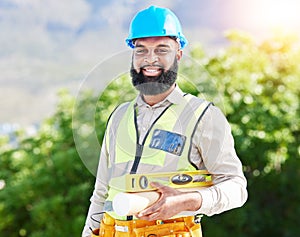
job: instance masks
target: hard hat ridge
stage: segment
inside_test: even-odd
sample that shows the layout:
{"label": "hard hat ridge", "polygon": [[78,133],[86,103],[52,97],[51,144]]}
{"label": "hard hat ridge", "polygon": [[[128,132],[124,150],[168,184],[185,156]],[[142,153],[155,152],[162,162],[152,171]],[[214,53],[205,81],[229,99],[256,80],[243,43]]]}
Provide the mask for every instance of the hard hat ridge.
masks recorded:
{"label": "hard hat ridge", "polygon": [[166,8],[162,8],[155,6],[150,6],[150,7],[141,11],[136,14],[132,20],[130,25],[129,34],[126,40],[127,45],[132,48],[134,48],[133,40],[139,38],[151,37],[168,36],[173,36],[179,39],[180,48],[185,48],[187,41],[182,32],[181,25],[176,15],[170,10]]}

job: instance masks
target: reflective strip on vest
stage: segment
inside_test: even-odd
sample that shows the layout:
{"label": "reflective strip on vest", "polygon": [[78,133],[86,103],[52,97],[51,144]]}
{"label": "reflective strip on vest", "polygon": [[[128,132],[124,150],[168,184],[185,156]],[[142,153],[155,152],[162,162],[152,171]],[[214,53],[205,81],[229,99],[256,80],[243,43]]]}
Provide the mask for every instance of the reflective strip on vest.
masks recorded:
{"label": "reflective strip on vest", "polygon": [[[151,128],[144,141],[142,154],[139,166],[136,173],[148,173],[180,171],[192,171],[197,169],[190,163],[189,156],[192,144],[192,140],[193,134],[203,113],[211,103],[188,94],[182,97],[182,101],[178,104],[172,104],[160,117]],[[108,124],[107,128],[106,143],[109,154],[110,184],[107,201],[110,203],[118,192],[125,191],[118,187],[118,182],[114,182],[114,178],[118,178],[130,173],[134,161],[137,143],[138,143],[138,132],[136,131],[134,110],[135,100],[130,103],[126,103],[120,106],[113,114]],[[178,134],[185,137],[185,142],[180,155],[164,151],[165,150],[150,147],[150,143],[155,131],[161,130],[167,131],[173,134]],[[125,219],[112,212],[110,215],[117,219]]]}

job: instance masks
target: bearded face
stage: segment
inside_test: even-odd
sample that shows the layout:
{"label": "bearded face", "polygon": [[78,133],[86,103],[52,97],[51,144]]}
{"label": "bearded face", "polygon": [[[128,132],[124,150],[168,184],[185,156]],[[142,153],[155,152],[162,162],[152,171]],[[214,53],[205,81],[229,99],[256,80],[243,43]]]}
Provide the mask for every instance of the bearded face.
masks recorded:
{"label": "bearded face", "polygon": [[[175,82],[177,78],[178,64],[177,58],[175,57],[173,63],[169,69],[167,70],[161,65],[160,64],[150,65],[142,65],[138,74],[137,70],[133,67],[133,63],[131,66],[130,75],[131,73],[133,87],[134,86],[141,94],[146,95],[155,95],[160,94],[168,90]],[[153,67],[160,70],[161,74],[157,76],[146,76],[143,72],[145,68],[150,68]]]}

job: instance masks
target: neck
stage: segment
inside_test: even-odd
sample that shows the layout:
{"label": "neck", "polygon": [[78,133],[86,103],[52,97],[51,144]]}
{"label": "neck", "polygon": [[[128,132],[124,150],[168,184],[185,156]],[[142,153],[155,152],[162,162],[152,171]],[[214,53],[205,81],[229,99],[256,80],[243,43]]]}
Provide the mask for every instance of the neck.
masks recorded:
{"label": "neck", "polygon": [[175,82],[168,90],[163,93],[156,95],[143,95],[143,98],[146,103],[151,106],[152,106],[164,100],[175,88]]}

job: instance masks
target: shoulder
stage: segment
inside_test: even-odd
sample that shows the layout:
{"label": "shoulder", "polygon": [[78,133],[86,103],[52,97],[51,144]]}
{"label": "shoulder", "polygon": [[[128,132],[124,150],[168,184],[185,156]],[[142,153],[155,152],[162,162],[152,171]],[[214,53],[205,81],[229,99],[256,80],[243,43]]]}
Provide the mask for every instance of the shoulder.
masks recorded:
{"label": "shoulder", "polygon": [[206,109],[206,110],[201,120],[202,128],[209,129],[207,130],[216,131],[214,130],[219,129],[223,130],[223,129],[227,130],[231,130],[229,122],[227,119],[225,114],[219,107],[212,104]]}
{"label": "shoulder", "polygon": [[214,106],[213,102],[206,100],[207,99],[197,97],[191,94],[185,94],[184,97],[186,101],[187,105],[188,103],[189,107],[191,107],[195,109],[200,108],[201,111],[203,111],[202,116],[203,116],[205,112],[211,108],[209,107],[214,107]]}
{"label": "shoulder", "polygon": [[207,115],[211,117],[212,118],[221,118],[226,119],[225,114],[219,107],[210,102],[210,105],[207,110]]}
{"label": "shoulder", "polygon": [[111,114],[112,115],[116,115],[122,113],[124,113],[128,108],[131,103],[132,102],[125,102],[121,104],[120,104],[117,106],[115,108]]}
{"label": "shoulder", "polygon": [[191,102],[189,103],[193,102],[197,102],[200,103],[204,102],[206,103],[210,102],[206,100],[206,99],[198,97],[194,95],[188,93],[184,93],[186,94],[183,94],[183,98],[185,98],[185,100]]}
{"label": "shoulder", "polygon": [[201,111],[199,120],[201,124],[206,123],[212,123],[218,126],[218,124],[223,124],[221,125],[228,123],[227,119],[225,115],[220,108],[213,103],[214,102],[209,101],[204,98],[200,98],[191,94],[186,93],[184,96],[185,99],[190,106],[196,110],[198,107],[200,112]]}
{"label": "shoulder", "polygon": [[125,102],[121,104],[120,104],[114,108],[113,112],[110,115],[108,119],[107,123],[111,123],[111,121],[116,119],[119,120],[120,120],[120,118],[124,115],[131,103],[132,102]]}

